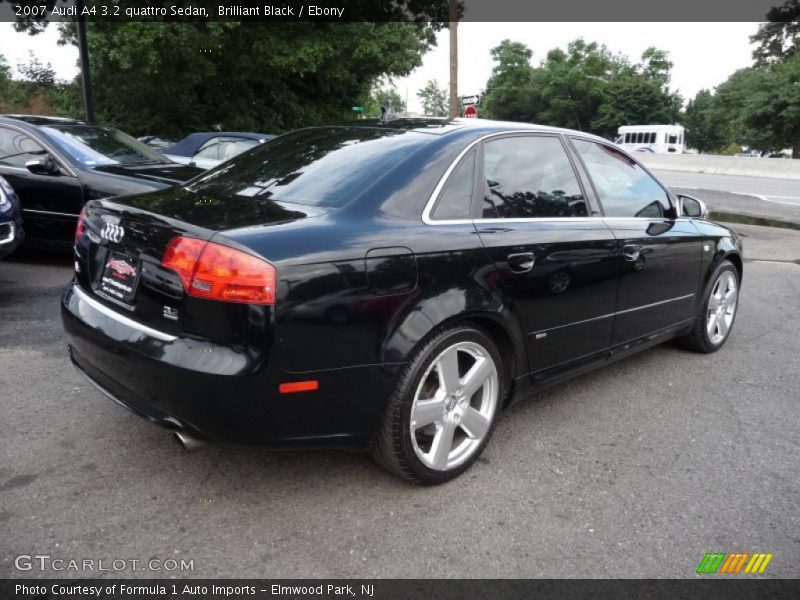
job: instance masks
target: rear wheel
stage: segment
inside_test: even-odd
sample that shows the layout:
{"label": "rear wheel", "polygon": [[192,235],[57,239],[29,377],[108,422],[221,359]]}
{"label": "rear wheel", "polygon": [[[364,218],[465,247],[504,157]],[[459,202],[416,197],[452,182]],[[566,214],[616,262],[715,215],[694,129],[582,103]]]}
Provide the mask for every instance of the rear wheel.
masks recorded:
{"label": "rear wheel", "polygon": [[505,386],[500,354],[492,340],[484,331],[472,326],[458,326],[441,332],[417,350],[401,376],[391,397],[383,420],[370,449],[373,458],[390,471],[405,478],[424,483],[439,483],[450,480],[464,471],[478,458],[493,431]]}
{"label": "rear wheel", "polygon": [[681,343],[686,347],[697,352],[710,353],[720,349],[727,339],[733,326],[738,306],[739,290],[739,276],[736,268],[730,261],[723,261],[715,270],[706,287],[700,307],[691,331],[688,335],[680,339]]}

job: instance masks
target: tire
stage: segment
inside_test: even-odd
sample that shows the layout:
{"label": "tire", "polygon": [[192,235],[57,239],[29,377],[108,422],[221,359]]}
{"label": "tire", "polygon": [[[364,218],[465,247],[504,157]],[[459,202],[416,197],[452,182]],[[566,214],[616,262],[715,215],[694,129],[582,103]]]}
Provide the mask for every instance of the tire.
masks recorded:
{"label": "tire", "polygon": [[497,347],[488,334],[476,326],[462,324],[442,330],[421,344],[399,376],[382,421],[370,446],[370,454],[376,462],[392,473],[419,483],[436,484],[451,480],[467,470],[478,458],[492,434],[506,389],[502,359]]}
{"label": "tire", "polygon": [[729,261],[725,260],[716,267],[705,288],[701,302],[691,330],[687,335],[678,339],[682,346],[694,351],[704,353],[713,353],[721,348],[729,336],[733,326],[738,307],[739,291],[739,275],[735,266]]}

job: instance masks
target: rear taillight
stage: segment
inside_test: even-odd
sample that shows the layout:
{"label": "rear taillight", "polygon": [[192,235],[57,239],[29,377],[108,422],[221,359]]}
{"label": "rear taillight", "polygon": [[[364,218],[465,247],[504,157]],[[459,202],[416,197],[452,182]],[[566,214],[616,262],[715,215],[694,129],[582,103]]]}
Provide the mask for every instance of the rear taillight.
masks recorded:
{"label": "rear taillight", "polygon": [[170,241],[162,260],[162,266],[173,270],[179,275],[188,294],[195,297],[228,302],[255,304],[275,304],[276,268],[266,261],[241,251],[215,243],[187,237],[176,237]]}
{"label": "rear taillight", "polygon": [[84,233],[86,229],[85,218],[86,220],[86,210],[84,207],[80,212],[75,232],[75,242],[77,243]]}

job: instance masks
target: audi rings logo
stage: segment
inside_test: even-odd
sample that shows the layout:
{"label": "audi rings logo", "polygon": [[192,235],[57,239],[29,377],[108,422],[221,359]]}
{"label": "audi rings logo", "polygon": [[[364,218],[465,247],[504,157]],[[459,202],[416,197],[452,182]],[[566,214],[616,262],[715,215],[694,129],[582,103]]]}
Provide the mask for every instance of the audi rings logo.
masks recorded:
{"label": "audi rings logo", "polygon": [[101,231],[101,237],[111,242],[115,243],[119,243],[123,238],[125,234],[124,228],[118,225],[110,223],[106,223]]}

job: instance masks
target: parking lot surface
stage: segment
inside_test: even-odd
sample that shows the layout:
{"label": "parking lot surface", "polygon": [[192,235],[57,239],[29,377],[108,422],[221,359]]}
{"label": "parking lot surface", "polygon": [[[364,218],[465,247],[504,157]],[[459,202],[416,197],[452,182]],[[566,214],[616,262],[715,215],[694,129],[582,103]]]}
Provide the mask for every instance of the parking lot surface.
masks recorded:
{"label": "parking lot surface", "polygon": [[[775,553],[764,577],[800,577],[800,411],[797,404],[800,385],[800,232],[736,225],[745,235],[746,264],[739,314],[731,337],[722,351],[704,357],[667,344],[574,380],[517,405],[504,414],[482,459],[462,477],[442,487],[418,487],[389,476],[363,455],[326,452],[272,453],[209,447],[190,454],[180,449],[168,432],[124,411],[83,382],[68,361],[58,313],[58,295],[72,275],[70,260],[26,253],[0,263],[0,557],[0,577],[115,576],[154,577],[692,577],[705,552],[761,551]],[[108,572],[16,570],[15,557],[38,554],[68,560],[191,560],[192,571],[154,572],[131,568]]]}

